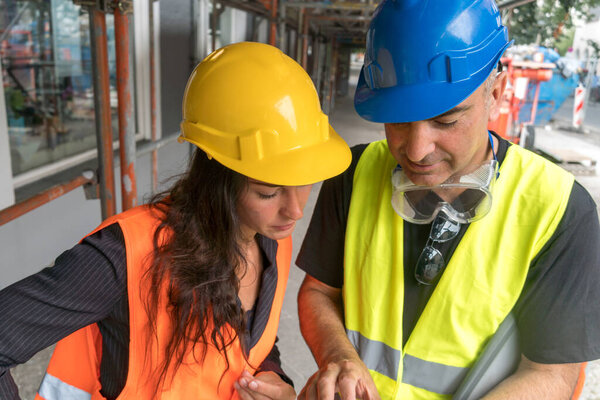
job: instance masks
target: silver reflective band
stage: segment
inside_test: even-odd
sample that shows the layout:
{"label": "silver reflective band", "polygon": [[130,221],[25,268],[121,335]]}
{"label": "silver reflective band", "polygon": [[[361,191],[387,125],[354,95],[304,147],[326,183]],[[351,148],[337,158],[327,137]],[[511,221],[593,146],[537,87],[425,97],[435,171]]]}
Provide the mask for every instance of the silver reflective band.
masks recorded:
{"label": "silver reflective band", "polygon": [[447,395],[455,392],[469,371],[469,368],[463,368],[451,366],[423,360],[406,354],[403,360],[403,373],[402,382],[417,387],[433,392]]}
{"label": "silver reflective band", "polygon": [[400,351],[393,348],[382,342],[374,341],[362,336],[359,332],[347,330],[347,336],[357,351],[361,359],[368,368],[388,377],[396,382],[398,372],[398,368],[402,356]]}
{"label": "silver reflective band", "polygon": [[[453,394],[468,373],[469,368],[463,368],[441,364],[420,359],[407,354],[403,357],[403,370],[402,383],[424,389],[439,394]],[[382,342],[371,340],[365,337],[358,332],[347,330],[347,335],[350,341],[356,349],[361,359],[369,369],[377,372],[395,381],[398,375],[398,368],[402,355],[400,351],[389,346]]]}
{"label": "silver reflective band", "polygon": [[40,396],[47,400],[91,400],[91,394],[74,386],[70,385],[51,375],[46,373],[40,387],[38,392]]}

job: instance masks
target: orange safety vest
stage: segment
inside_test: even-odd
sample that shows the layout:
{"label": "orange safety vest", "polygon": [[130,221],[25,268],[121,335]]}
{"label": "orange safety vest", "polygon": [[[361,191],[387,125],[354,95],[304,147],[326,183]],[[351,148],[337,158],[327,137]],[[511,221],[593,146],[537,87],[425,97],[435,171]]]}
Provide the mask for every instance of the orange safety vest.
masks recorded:
{"label": "orange safety vest", "polygon": [[[126,383],[118,399],[148,399],[152,397],[155,387],[148,374],[148,361],[154,367],[162,363],[171,325],[165,304],[166,298],[164,285],[157,318],[157,339],[148,340],[146,315],[143,296],[148,292],[145,288],[143,276],[152,260],[148,255],[153,251],[153,235],[160,221],[147,206],[140,206],[108,219],[90,234],[115,222],[119,224],[124,236],[127,258],[127,276],[130,328],[129,353],[129,366]],[[162,392],[157,394],[157,398],[164,400],[177,399],[239,399],[233,385],[245,368],[253,374],[270,352],[275,342],[291,258],[291,237],[278,241],[277,256],[277,285],[267,324],[263,333],[257,344],[250,350],[247,363],[244,357],[239,337],[226,349],[230,367],[227,369],[224,356],[210,344],[203,362],[199,362],[202,349],[200,345],[188,353],[175,375],[168,375]],[[77,331],[58,342],[35,400],[59,400],[67,398],[71,400],[94,400],[105,399],[100,393],[99,371],[102,347],[102,339],[97,324],[92,324]],[[228,326],[223,333],[225,337],[232,337],[233,330]],[[151,344],[153,350],[146,360],[146,351]]]}

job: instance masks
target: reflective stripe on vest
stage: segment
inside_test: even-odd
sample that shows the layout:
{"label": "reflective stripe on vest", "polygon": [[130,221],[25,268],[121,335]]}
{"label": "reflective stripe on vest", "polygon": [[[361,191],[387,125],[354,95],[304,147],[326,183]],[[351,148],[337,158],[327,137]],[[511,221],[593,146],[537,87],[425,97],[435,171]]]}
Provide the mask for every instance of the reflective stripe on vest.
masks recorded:
{"label": "reflective stripe on vest", "polygon": [[553,164],[515,145],[510,146],[500,169],[500,176],[495,188],[492,208],[486,217],[470,225],[455,250],[444,272],[405,345],[402,337],[404,297],[404,223],[391,207],[391,172],[396,164],[384,140],[370,144],[360,158],[355,173],[346,233],[343,295],[346,330],[361,357],[366,360],[382,399],[435,399],[446,398],[455,391],[485,345],[514,306],[520,295],[531,262],[551,237],[564,214],[574,179],[571,175]]}
{"label": "reflective stripe on vest", "polygon": [[[222,354],[212,345],[206,346],[206,353],[202,356],[203,346],[198,345],[186,354],[184,361],[175,374],[169,375],[162,392],[156,393],[155,376],[149,376],[149,371],[162,364],[171,324],[166,305],[160,309],[156,316],[158,334],[149,338],[147,328],[147,315],[143,306],[148,292],[144,274],[152,260],[148,255],[153,251],[153,237],[158,221],[147,206],[140,206],[108,219],[91,234],[113,223],[119,223],[123,233],[127,257],[127,284],[129,308],[129,360],[127,380],[117,400],[146,399],[155,396],[162,400],[177,400],[185,398],[203,399],[239,399],[233,384],[245,369],[252,373],[264,361],[275,343],[281,309],[288,277],[292,250],[291,236],[278,241],[276,254],[277,280],[273,301],[266,326],[258,342],[250,350],[247,361],[244,357],[240,337],[233,339],[227,349],[228,365]],[[90,388],[91,400],[105,399],[100,393],[99,376],[102,346],[102,339],[95,323],[77,331],[61,340],[56,346],[45,376],[58,377],[60,382],[76,387]],[[228,324],[221,330],[226,340],[234,337]],[[164,305],[166,301],[166,283],[159,301]],[[41,391],[36,398],[43,396]]]}
{"label": "reflective stripe on vest", "polygon": [[68,384],[62,381],[58,378],[46,373],[44,377],[38,392],[41,397],[46,400],[91,400],[91,394],[74,386]]}
{"label": "reflective stripe on vest", "polygon": [[454,393],[467,374],[469,369],[441,364],[420,359],[407,354],[403,359],[400,351],[392,348],[381,342],[369,340],[356,331],[347,331],[347,336],[355,348],[359,350],[359,355],[367,368],[395,380],[398,375],[399,364],[402,360],[404,373],[401,382],[414,386],[423,388],[429,391],[444,394],[450,394]]}

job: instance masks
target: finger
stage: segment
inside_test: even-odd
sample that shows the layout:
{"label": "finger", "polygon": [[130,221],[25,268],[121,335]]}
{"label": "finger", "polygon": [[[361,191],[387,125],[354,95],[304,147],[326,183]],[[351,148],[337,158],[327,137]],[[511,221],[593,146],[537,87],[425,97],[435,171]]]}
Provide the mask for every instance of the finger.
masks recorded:
{"label": "finger", "polygon": [[[350,374],[347,373],[339,376],[337,384],[338,388],[342,400],[356,400],[357,390],[357,386],[358,384],[357,379]],[[361,397],[361,399],[370,400],[370,398],[366,397]]]}
{"label": "finger", "polygon": [[254,400],[251,394],[245,389],[237,382],[234,382],[234,387],[238,393],[240,399],[243,400]]}
{"label": "finger", "polygon": [[328,365],[326,369],[320,375],[318,379],[316,384],[317,388],[317,400],[333,400],[336,389],[336,385],[340,369],[337,364],[332,363]]}
{"label": "finger", "polygon": [[307,396],[306,400],[318,400],[318,398],[317,383],[318,379],[315,379],[309,387],[308,386]]}
{"label": "finger", "polygon": [[[342,400],[356,400],[357,396],[360,391],[359,378],[355,371],[350,368],[346,364],[346,368],[343,368],[337,380],[337,386]],[[366,397],[360,397],[361,399],[368,400]]]}
{"label": "finger", "polygon": [[310,399],[309,394],[312,386],[313,387],[314,387],[314,383],[316,376],[318,372],[317,373],[312,375],[307,381],[305,385],[302,389],[300,393],[297,398],[297,400],[306,400]]}
{"label": "finger", "polygon": [[357,388],[356,395],[359,398],[365,400],[381,400],[375,385],[372,381],[368,382],[363,381],[359,381],[359,384]]}
{"label": "finger", "polygon": [[238,387],[239,385],[241,390],[247,396],[241,400],[269,400],[283,398],[283,396],[277,397],[272,398],[264,395],[251,389],[250,381],[245,379],[246,378],[241,378],[237,383]]}
{"label": "finger", "polygon": [[257,378],[253,378],[248,380],[248,384],[247,389],[251,391],[256,394],[272,399],[281,399],[286,398],[295,397],[296,393],[292,387],[286,383],[282,381],[277,383],[267,382]]}
{"label": "finger", "polygon": [[377,392],[378,391],[367,391],[369,392],[365,392],[362,394],[358,394],[358,397],[365,400],[382,400]]}
{"label": "finger", "polygon": [[307,381],[298,398],[300,400],[318,400],[317,383],[321,373],[321,371],[318,371],[312,375]]}

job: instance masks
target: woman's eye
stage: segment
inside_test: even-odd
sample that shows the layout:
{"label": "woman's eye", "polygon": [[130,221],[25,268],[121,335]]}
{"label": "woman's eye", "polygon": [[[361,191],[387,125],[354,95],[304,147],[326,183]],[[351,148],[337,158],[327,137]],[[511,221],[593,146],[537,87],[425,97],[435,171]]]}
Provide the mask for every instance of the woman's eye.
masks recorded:
{"label": "woman's eye", "polygon": [[277,195],[277,191],[276,191],[272,193],[265,193],[257,192],[259,198],[264,199],[269,199],[274,197]]}

